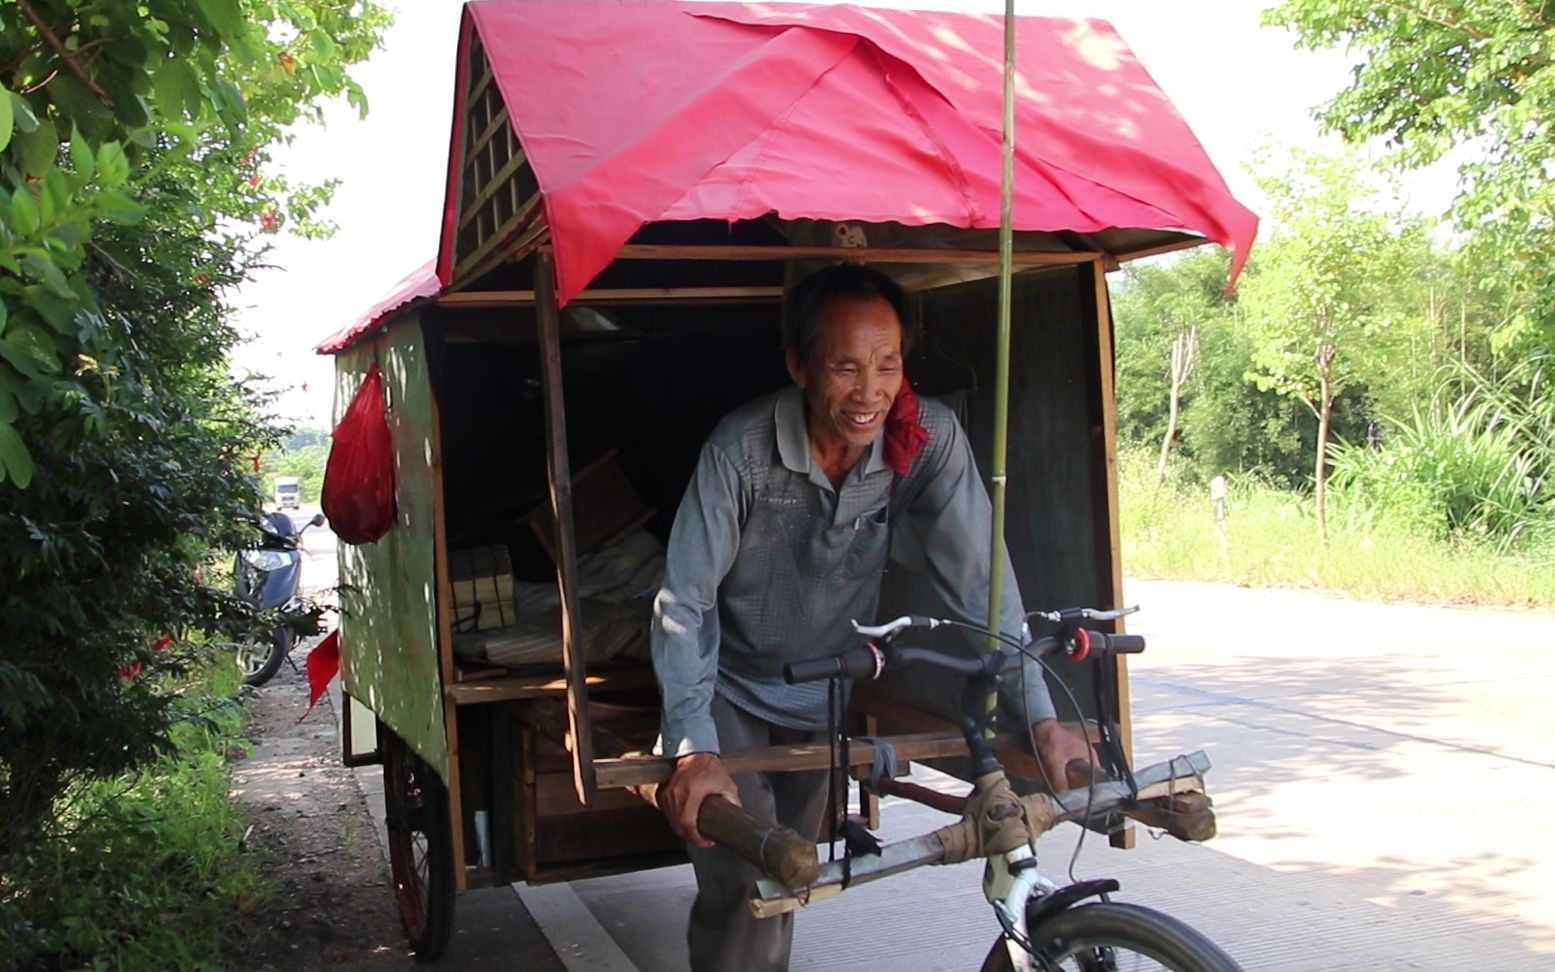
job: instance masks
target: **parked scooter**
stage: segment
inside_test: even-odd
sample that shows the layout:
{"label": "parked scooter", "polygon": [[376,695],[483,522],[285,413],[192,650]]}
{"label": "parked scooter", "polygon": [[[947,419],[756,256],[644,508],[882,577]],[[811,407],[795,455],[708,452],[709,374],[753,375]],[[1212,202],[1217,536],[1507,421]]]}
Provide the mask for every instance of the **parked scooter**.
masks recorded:
{"label": "parked scooter", "polygon": [[[233,573],[235,594],[262,610],[278,608],[287,613],[303,608],[299,596],[301,585],[301,533],[285,512],[278,511],[262,516],[258,523],[263,538],[253,547],[240,551],[235,559]],[[237,656],[245,685],[262,686],[274,677],[293,646],[297,634],[283,624],[258,640],[247,640],[237,645]],[[322,514],[316,514],[301,529],[322,525],[326,521]]]}

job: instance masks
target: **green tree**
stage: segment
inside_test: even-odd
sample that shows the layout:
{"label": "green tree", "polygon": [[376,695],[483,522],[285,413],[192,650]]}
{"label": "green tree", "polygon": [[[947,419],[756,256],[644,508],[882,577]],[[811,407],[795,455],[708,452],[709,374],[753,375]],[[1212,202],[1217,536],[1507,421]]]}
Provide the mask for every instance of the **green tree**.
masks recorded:
{"label": "green tree", "polygon": [[1250,378],[1262,387],[1303,403],[1317,421],[1313,478],[1319,537],[1326,541],[1327,452],[1338,400],[1345,391],[1374,379],[1382,381],[1408,345],[1407,335],[1416,329],[1405,293],[1410,274],[1427,250],[1423,223],[1402,214],[1395,200],[1369,180],[1359,160],[1352,152],[1327,155],[1296,150],[1286,166],[1265,168],[1257,181],[1270,200],[1269,223],[1256,269],[1243,284],[1240,304],[1255,341]]}
{"label": "green tree", "polygon": [[1549,4],[1498,0],[1288,0],[1265,14],[1266,23],[1294,28],[1303,47],[1345,46],[1360,57],[1351,85],[1320,110],[1321,121],[1354,142],[1384,139],[1397,166],[1410,170],[1440,161],[1455,149],[1466,157],[1459,168],[1461,190],[1452,208],[1456,223],[1465,238],[1464,258],[1476,266],[1472,278],[1498,290],[1507,310],[1496,323],[1497,347],[1521,356],[1537,349],[1555,349],[1555,274],[1550,273],[1548,254],[1555,250],[1555,136],[1555,17]]}
{"label": "green tree", "polygon": [[129,665],[179,665],[180,651],[152,652],[160,637],[242,624],[242,610],[198,577],[211,549],[243,543],[258,500],[250,457],[279,438],[253,397],[228,379],[227,356],[236,340],[222,295],[258,259],[265,231],[323,232],[315,217],[329,186],[290,186],[264,173],[267,154],[293,123],[317,118],[319,99],[337,94],[364,110],[362,94],[344,70],[373,50],[387,18],[375,4],[361,0],[17,0],[0,6],[0,471],[0,611],[7,620],[0,676],[0,916],[0,941],[25,924],[27,894],[5,886],[5,857],[54,836],[51,808],[73,784],[135,766],[165,742],[169,707],[153,679],[120,677]]}
{"label": "green tree", "polygon": [[1229,256],[1223,251],[1206,248],[1144,264],[1129,264],[1113,307],[1117,323],[1117,371],[1119,434],[1123,441],[1139,445],[1158,443],[1158,474],[1164,477],[1167,458],[1179,435],[1184,398],[1192,393],[1192,379],[1204,336],[1226,323],[1230,305],[1223,292],[1229,272]]}

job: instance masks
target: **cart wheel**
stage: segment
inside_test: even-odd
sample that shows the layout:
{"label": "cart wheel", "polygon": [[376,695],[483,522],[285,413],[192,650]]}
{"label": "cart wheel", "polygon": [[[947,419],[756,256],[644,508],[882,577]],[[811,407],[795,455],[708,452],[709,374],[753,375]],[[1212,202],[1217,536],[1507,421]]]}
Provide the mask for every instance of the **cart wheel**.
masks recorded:
{"label": "cart wheel", "polygon": [[419,961],[430,961],[439,957],[447,946],[453,923],[454,881],[452,843],[446,787],[433,770],[393,732],[381,726],[387,833],[390,863],[402,927]]}

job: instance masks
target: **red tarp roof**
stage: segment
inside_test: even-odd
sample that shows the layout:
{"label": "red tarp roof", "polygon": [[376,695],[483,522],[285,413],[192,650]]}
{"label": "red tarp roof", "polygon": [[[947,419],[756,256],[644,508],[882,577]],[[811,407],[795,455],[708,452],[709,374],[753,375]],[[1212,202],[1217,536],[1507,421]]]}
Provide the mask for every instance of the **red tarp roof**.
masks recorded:
{"label": "red tarp roof", "polygon": [[[468,57],[470,29],[478,33],[526,156],[537,178],[555,251],[558,297],[563,303],[583,289],[642,225],[654,221],[779,217],[996,228],[999,224],[1003,27],[1001,16],[795,4],[680,3],[656,0],[486,0],[466,4],[461,58]],[[1234,249],[1233,279],[1245,260],[1258,220],[1235,200],[1181,117],[1111,27],[1100,20],[1018,17],[1014,225],[1017,230],[1093,232],[1113,227],[1188,230]],[[382,305],[320,347],[336,351],[376,324],[391,308]],[[450,222],[446,220],[435,276],[446,287],[452,263]],[[453,214],[458,158],[453,157],[445,210]]]}

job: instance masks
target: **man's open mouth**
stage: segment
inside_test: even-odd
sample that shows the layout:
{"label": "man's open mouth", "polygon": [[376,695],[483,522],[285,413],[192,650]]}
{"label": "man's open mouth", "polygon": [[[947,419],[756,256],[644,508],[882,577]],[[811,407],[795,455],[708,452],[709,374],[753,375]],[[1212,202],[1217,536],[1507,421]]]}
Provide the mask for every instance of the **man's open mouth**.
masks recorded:
{"label": "man's open mouth", "polygon": [[844,417],[849,423],[861,428],[865,428],[873,425],[881,413],[877,411],[876,412],[864,413],[860,414],[854,413],[845,413]]}

